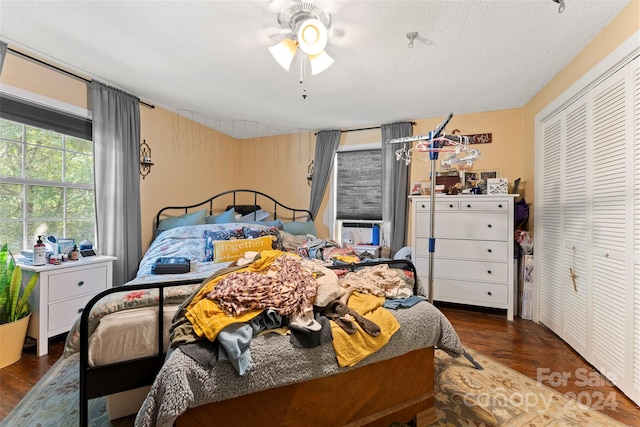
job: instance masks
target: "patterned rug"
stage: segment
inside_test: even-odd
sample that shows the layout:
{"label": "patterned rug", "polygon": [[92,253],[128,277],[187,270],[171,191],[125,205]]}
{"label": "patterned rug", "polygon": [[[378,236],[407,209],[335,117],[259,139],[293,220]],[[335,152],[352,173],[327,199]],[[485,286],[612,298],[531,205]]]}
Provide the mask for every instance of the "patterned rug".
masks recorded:
{"label": "patterned rug", "polygon": [[[466,358],[452,359],[442,351],[436,350],[436,379],[438,386],[436,405],[439,421],[430,427],[481,427],[498,426],[521,427],[554,426],[607,427],[624,425],[598,412],[569,399],[557,392],[472,350],[467,350],[484,369],[478,371]],[[68,359],[60,359],[0,424],[7,427],[28,426],[78,426],[78,358],[76,354]],[[109,422],[104,398],[92,399],[89,406],[90,426],[101,426],[127,427],[133,425],[133,416]]]}

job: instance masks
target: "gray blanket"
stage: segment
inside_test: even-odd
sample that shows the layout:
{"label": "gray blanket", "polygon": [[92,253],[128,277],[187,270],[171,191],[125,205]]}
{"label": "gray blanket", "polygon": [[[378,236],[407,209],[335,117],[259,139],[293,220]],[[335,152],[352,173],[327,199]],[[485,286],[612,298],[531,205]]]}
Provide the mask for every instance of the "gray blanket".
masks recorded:
{"label": "gray blanket", "polygon": [[250,345],[253,367],[246,376],[240,377],[230,363],[220,361],[212,368],[205,368],[178,349],[172,352],[157,376],[135,420],[136,427],[149,426],[172,426],[177,417],[189,408],[289,384],[337,374],[369,364],[399,356],[418,349],[434,346],[444,350],[454,358],[463,355],[463,349],[456,332],[445,316],[435,307],[425,301],[411,307],[391,311],[400,323],[400,328],[392,337],[387,345],[351,368],[339,368],[331,343],[310,349],[297,347],[290,344],[289,337],[273,334],[255,336]]}

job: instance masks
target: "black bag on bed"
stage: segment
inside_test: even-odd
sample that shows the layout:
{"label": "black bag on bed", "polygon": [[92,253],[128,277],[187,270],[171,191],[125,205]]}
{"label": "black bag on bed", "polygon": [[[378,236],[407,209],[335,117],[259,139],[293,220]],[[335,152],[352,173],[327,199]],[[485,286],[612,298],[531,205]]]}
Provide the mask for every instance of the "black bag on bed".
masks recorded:
{"label": "black bag on bed", "polygon": [[190,271],[190,261],[188,258],[180,257],[162,257],[157,259],[152,267],[152,274],[177,274],[186,273]]}

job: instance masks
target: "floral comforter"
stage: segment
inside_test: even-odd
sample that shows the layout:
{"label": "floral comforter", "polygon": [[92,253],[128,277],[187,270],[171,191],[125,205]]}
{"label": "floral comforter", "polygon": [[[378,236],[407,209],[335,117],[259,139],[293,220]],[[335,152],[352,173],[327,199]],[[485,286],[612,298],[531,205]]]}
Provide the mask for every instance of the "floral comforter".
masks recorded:
{"label": "floral comforter", "polygon": [[[122,291],[109,295],[101,300],[92,308],[89,319],[89,334],[93,333],[104,316],[118,311],[157,305],[159,297],[157,289],[127,291],[126,286],[136,284],[147,284],[190,280],[197,283],[190,285],[183,285],[166,288],[164,292],[164,300],[166,304],[179,304],[187,298],[199,286],[201,281],[207,278],[220,269],[228,266],[230,262],[217,263],[210,261],[205,261],[205,241],[203,237],[205,231],[209,230],[218,231],[227,231],[249,226],[246,224],[230,223],[228,224],[210,224],[178,227],[165,231],[155,239],[141,261],[136,277],[123,285]],[[190,259],[190,272],[181,274],[165,274],[159,275],[151,273],[153,265],[159,257],[184,257]],[[64,352],[65,357],[79,351],[79,317],[67,336]],[[257,224],[250,224],[251,229],[262,230],[270,227]]]}

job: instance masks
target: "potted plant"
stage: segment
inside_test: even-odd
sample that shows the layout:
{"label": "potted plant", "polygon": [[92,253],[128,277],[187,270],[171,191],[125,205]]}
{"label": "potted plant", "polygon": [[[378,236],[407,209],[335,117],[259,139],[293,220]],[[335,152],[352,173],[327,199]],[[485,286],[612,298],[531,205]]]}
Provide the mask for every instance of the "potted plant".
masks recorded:
{"label": "potted plant", "polygon": [[21,356],[31,312],[28,299],[37,281],[38,275],[34,274],[23,291],[21,293],[22,275],[20,267],[16,265],[14,258],[5,243],[0,252],[0,349],[0,369],[19,360]]}

